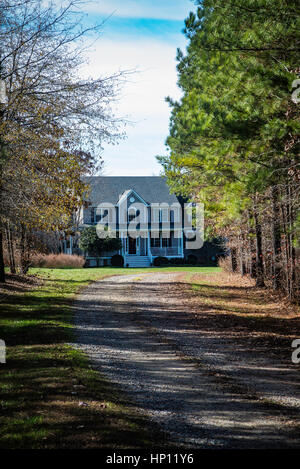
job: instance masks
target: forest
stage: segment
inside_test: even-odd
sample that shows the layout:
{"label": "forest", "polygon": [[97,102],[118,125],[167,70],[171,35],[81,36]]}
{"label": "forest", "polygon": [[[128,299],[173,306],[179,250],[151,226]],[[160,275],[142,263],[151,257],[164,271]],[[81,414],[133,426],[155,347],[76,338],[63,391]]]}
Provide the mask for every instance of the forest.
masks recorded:
{"label": "forest", "polygon": [[225,237],[231,253],[230,270],[253,276],[258,287],[268,287],[283,292],[292,300],[300,300],[299,238],[300,234],[299,191],[300,174],[299,145],[299,117],[300,83],[299,50],[300,46],[299,3],[293,0],[206,0],[196,2],[198,6],[196,13],[191,12],[185,23],[184,33],[188,42],[187,51],[177,50],[178,84],[182,92],[182,98],[178,101],[167,98],[171,108],[170,129],[167,140],[168,156],[157,157],[164,167],[164,173],[172,190],[176,193],[205,204],[206,236],[216,235]]}

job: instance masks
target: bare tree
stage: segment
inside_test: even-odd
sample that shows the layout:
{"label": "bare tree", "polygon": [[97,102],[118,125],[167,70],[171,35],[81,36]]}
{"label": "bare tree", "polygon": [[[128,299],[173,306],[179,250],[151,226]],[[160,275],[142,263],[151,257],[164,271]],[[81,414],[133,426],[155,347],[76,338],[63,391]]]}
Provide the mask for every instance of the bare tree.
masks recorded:
{"label": "bare tree", "polygon": [[[80,203],[84,190],[81,180],[82,174],[97,169],[103,141],[113,141],[120,136],[120,122],[112,113],[111,106],[118,92],[124,73],[119,72],[112,76],[84,79],[80,78],[80,69],[85,61],[85,53],[91,42],[100,32],[102,24],[84,28],[83,14],[79,12],[84,3],[80,0],[68,0],[59,7],[51,1],[47,6],[40,0],[3,0],[0,15],[0,78],[6,82],[8,101],[3,111],[0,126],[1,140],[6,147],[1,154],[1,177],[0,240],[5,225],[19,226],[23,237],[24,226],[38,228],[62,226],[72,210]],[[53,207],[50,214],[48,207]]]}

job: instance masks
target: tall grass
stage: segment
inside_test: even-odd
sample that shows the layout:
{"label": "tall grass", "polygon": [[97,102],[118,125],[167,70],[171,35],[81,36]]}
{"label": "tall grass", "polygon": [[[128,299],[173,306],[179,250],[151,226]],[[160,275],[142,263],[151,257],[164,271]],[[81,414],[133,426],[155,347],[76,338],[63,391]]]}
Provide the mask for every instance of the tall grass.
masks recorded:
{"label": "tall grass", "polygon": [[85,263],[85,259],[81,256],[76,255],[60,254],[47,254],[49,255],[41,254],[37,254],[32,257],[31,263],[32,267],[55,268],[82,268]]}
{"label": "tall grass", "polygon": [[232,270],[231,257],[227,256],[226,258],[222,257],[218,259],[218,267],[219,267],[224,271],[228,273],[232,273]]}

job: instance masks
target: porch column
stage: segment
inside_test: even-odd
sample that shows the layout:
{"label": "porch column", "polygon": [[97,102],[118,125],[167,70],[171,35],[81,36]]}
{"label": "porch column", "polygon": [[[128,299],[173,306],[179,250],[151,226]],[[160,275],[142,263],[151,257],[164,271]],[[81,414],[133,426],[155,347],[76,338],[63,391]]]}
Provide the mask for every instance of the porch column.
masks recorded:
{"label": "porch column", "polygon": [[121,232],[122,248],[122,254],[124,258],[126,254],[126,241],[123,235],[125,234],[122,232]]}
{"label": "porch column", "polygon": [[128,252],[127,238],[126,237],[122,238],[124,239],[124,255],[126,256]]}
{"label": "porch column", "polygon": [[147,246],[148,256],[150,256],[150,259],[152,263],[151,243],[150,242],[150,230],[148,230],[147,242]]}
{"label": "porch column", "polygon": [[119,233],[119,238],[121,241],[121,247],[118,252],[118,254],[123,256],[123,242],[122,233]]}

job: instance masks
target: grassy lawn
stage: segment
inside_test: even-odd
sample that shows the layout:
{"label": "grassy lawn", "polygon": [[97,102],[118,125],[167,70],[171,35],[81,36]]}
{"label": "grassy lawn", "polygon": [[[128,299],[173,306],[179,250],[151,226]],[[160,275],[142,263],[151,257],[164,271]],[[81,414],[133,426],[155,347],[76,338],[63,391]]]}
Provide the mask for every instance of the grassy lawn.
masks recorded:
{"label": "grassy lawn", "polygon": [[[136,414],[124,395],[112,388],[110,384],[90,367],[84,354],[65,344],[73,340],[72,311],[71,305],[75,294],[92,281],[113,275],[152,272],[157,269],[136,269],[100,268],[98,269],[31,269],[30,274],[43,281],[33,281],[29,288],[25,289],[19,286],[11,290],[3,291],[0,300],[1,313],[0,318],[0,338],[6,341],[7,349],[7,363],[0,366],[0,448],[144,448],[162,444],[162,435],[142,417]],[[188,271],[187,275],[216,273],[217,268],[181,267],[165,267],[158,271]]]}

